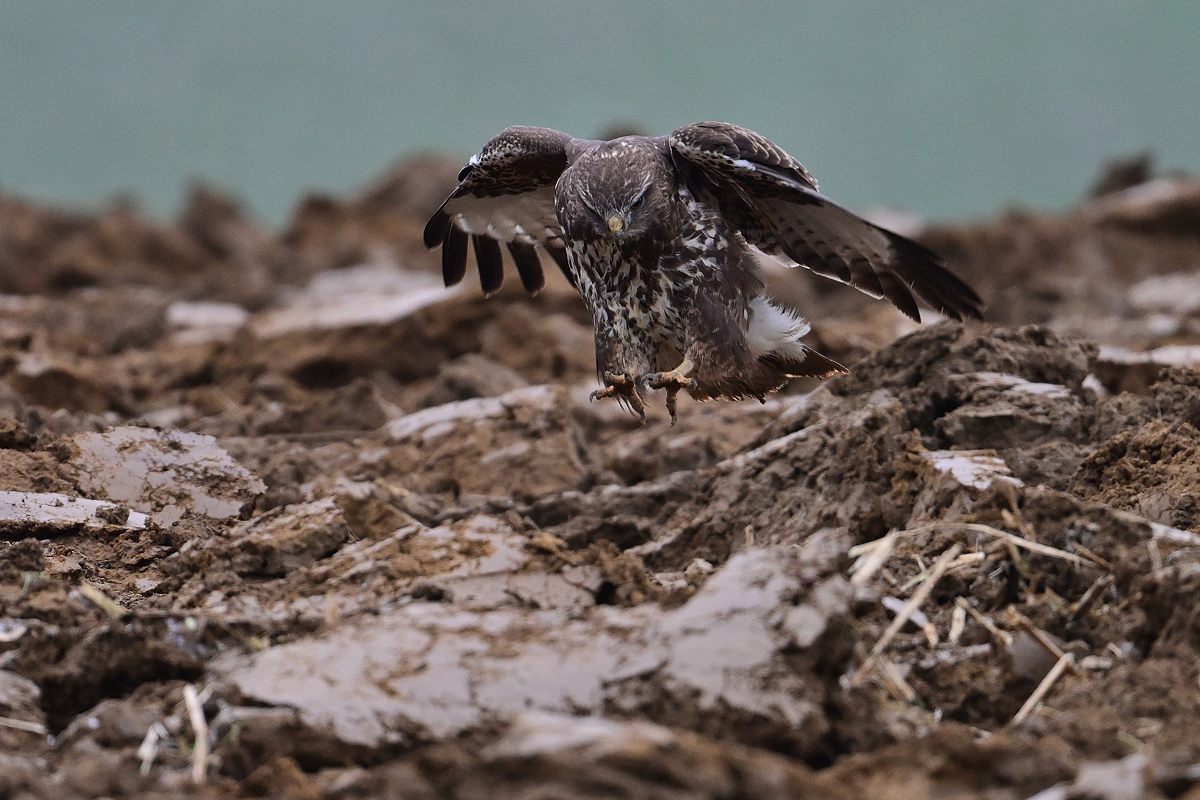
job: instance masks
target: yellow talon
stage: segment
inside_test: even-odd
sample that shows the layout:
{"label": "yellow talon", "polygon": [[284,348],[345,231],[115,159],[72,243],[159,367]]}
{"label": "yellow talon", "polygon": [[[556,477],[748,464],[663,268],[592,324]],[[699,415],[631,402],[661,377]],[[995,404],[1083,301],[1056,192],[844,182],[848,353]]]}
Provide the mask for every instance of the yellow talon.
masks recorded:
{"label": "yellow talon", "polygon": [[633,412],[637,414],[644,425],[646,417],[645,412],[645,404],[637,390],[638,380],[629,374],[604,372],[603,377],[607,385],[601,389],[593,391],[590,396],[590,401],[613,397],[625,401]]}
{"label": "yellow talon", "polygon": [[698,385],[695,379],[688,377],[695,364],[685,358],[678,367],[668,372],[657,373],[646,377],[646,384],[650,387],[656,389],[662,388],[666,390],[666,407],[670,416],[672,427],[677,423],[677,395],[680,390],[685,388],[692,392],[696,390]]}

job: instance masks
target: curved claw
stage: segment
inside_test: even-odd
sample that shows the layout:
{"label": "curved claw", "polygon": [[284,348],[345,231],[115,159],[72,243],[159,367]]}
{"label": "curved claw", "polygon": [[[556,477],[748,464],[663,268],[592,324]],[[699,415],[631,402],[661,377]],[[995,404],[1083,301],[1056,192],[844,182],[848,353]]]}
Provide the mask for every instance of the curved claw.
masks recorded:
{"label": "curved claw", "polygon": [[625,373],[618,374],[609,372],[604,372],[603,377],[607,385],[602,389],[593,391],[590,396],[590,401],[612,397],[616,397],[620,401],[627,403],[631,410],[638,415],[643,425],[646,419],[645,404],[638,391],[639,378]]}
{"label": "curved claw", "polygon": [[677,394],[683,388],[694,394],[698,387],[697,381],[678,369],[667,372],[655,373],[645,377],[645,384],[652,389],[666,389],[666,407],[670,416],[672,428],[677,422]]}
{"label": "curved claw", "polygon": [[645,384],[652,389],[665,389],[669,392],[676,392],[683,388],[691,391],[698,388],[698,384],[695,379],[684,376],[679,376],[672,373],[655,373],[645,377]]}

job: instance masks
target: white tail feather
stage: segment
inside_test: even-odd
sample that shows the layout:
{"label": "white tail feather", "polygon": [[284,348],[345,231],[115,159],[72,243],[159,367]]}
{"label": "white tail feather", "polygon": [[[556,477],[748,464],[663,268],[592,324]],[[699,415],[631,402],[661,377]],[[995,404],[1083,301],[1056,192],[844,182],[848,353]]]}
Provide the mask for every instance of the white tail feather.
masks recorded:
{"label": "white tail feather", "polygon": [[810,325],[796,312],[776,305],[766,296],[760,295],[750,300],[749,315],[746,337],[749,347],[757,356],[775,354],[796,360],[804,360],[807,350],[799,340],[810,332]]}

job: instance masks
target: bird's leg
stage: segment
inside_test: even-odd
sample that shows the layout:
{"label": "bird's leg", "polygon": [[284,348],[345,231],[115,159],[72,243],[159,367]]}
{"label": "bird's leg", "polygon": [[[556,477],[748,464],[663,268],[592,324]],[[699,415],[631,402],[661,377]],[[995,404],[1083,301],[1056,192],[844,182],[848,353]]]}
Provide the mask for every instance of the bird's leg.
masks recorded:
{"label": "bird's leg", "polygon": [[597,368],[605,387],[591,394],[592,400],[611,397],[616,399],[622,406],[638,416],[643,424],[646,418],[644,401],[639,378],[651,368],[644,337],[630,328],[627,318],[618,307],[611,304],[599,303],[592,308],[594,321]]}
{"label": "bird's leg", "polygon": [[628,373],[616,373],[605,371],[603,377],[606,384],[605,388],[591,392],[590,401],[606,398],[614,397],[625,402],[640,418],[644,424],[646,418],[645,405],[638,391],[636,377]]}
{"label": "bird's leg", "polygon": [[689,376],[694,367],[694,363],[685,357],[681,363],[671,371],[655,373],[645,376],[645,382],[652,389],[666,389],[666,406],[670,416],[672,427],[677,423],[677,394],[683,388],[693,392],[697,387],[697,381]]}

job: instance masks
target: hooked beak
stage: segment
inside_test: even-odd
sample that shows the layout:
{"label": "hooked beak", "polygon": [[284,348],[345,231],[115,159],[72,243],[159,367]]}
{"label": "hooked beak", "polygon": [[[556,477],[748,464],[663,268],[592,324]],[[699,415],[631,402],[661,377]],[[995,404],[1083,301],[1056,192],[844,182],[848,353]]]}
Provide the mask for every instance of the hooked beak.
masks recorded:
{"label": "hooked beak", "polygon": [[607,225],[610,232],[617,233],[623,230],[626,224],[624,218],[618,215],[612,215],[607,218]]}

